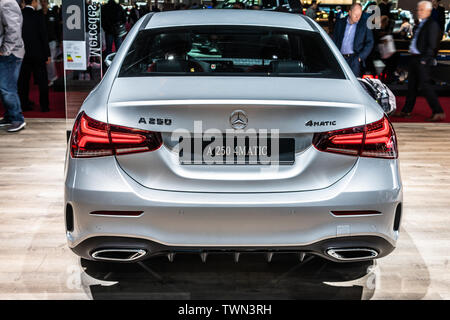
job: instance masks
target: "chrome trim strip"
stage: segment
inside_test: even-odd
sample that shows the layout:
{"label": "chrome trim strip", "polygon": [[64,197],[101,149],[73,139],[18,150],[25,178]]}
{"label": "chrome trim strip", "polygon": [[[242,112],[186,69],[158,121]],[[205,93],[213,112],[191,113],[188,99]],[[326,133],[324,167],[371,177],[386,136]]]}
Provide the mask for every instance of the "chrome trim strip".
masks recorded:
{"label": "chrome trim strip", "polygon": [[165,106],[190,105],[194,104],[197,105],[209,105],[213,104],[230,105],[275,105],[298,106],[316,106],[333,107],[354,108],[358,108],[362,106],[361,104],[353,103],[314,101],[288,100],[260,100],[252,99],[254,100],[238,99],[201,99],[171,100],[142,100],[136,101],[114,102],[109,102],[108,107],[144,106],[152,106],[156,105]]}

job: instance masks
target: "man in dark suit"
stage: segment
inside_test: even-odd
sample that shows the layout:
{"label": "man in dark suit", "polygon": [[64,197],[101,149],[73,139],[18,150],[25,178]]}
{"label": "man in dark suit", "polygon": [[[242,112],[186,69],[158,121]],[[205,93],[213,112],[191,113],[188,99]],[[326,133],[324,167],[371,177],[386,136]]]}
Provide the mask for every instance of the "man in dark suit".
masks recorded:
{"label": "man in dark suit", "polygon": [[337,19],[336,26],[335,24],[333,39],[336,45],[340,50],[352,70],[357,77],[360,76],[360,72],[361,64],[364,64],[366,59],[371,52],[374,44],[373,33],[367,26],[367,18],[362,18],[362,7],[359,3],[355,3],[351,7],[347,18]]}
{"label": "man in dark suit", "polygon": [[45,20],[42,13],[35,11],[38,5],[37,0],[25,0],[25,7],[22,11],[23,19],[22,35],[25,47],[25,55],[23,60],[18,84],[18,88],[23,110],[31,110],[31,103],[29,99],[29,87],[31,75],[33,73],[34,82],[39,86],[39,98],[41,111],[45,112],[49,111],[49,99],[48,78],[46,66],[50,61],[51,56],[49,46]]}
{"label": "man in dark suit", "polygon": [[114,0],[109,0],[106,4],[102,6],[101,13],[101,24],[103,29],[105,33],[106,49],[106,55],[112,53],[113,42],[114,43],[116,52],[122,43],[122,39],[126,32],[125,27],[126,19],[126,15],[121,5],[120,5]]}
{"label": "man in dark suit", "polygon": [[408,91],[406,101],[402,111],[397,115],[403,117],[408,117],[412,111],[414,107],[420,86],[422,88],[424,95],[433,113],[427,121],[438,121],[445,120],[445,114],[441,106],[437,96],[433,89],[430,75],[432,66],[434,66],[439,44],[441,32],[439,26],[436,21],[431,18],[432,6],[430,1],[422,1],[418,3],[418,18],[421,21],[416,30],[409,49],[411,55],[408,70]]}
{"label": "man in dark suit", "polygon": [[433,8],[431,15],[431,16],[438,24],[441,30],[441,39],[443,35],[445,30],[445,23],[446,19],[445,14],[445,8],[440,4],[441,0],[432,0],[432,4]]}

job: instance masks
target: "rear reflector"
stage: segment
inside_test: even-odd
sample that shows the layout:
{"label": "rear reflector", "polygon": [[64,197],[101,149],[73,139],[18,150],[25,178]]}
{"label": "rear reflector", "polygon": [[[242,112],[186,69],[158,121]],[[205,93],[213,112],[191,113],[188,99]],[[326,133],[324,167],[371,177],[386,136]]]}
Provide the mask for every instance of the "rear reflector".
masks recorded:
{"label": "rear reflector", "polygon": [[358,210],[354,211],[331,211],[332,214],[336,216],[347,216],[366,215],[378,215],[382,214],[381,212],[373,210]]}
{"label": "rear reflector", "polygon": [[115,155],[119,155],[151,151],[157,150],[162,144],[161,133],[108,124],[92,119],[83,112],[76,119],[72,133],[72,137],[70,142],[71,146],[71,153],[72,157],[77,158],[97,157]]}
{"label": "rear reflector", "polygon": [[139,216],[144,212],[142,211],[94,211],[89,213],[91,214],[89,215],[97,215],[116,216]]}
{"label": "rear reflector", "polygon": [[356,156],[394,159],[398,157],[397,144],[395,132],[391,124],[385,115],[383,118],[375,122],[366,125],[320,133],[315,133],[313,139],[313,144],[319,151],[344,154]]}

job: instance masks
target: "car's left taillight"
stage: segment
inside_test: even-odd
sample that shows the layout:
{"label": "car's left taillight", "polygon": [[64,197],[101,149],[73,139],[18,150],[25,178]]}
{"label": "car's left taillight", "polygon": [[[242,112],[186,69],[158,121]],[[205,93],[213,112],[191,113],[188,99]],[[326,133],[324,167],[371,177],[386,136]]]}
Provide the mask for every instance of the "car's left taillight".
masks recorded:
{"label": "car's left taillight", "polygon": [[70,150],[72,158],[85,158],[127,154],[152,151],[157,150],[162,144],[162,138],[160,133],[109,124],[90,118],[83,111],[77,118],[74,124],[70,145]]}

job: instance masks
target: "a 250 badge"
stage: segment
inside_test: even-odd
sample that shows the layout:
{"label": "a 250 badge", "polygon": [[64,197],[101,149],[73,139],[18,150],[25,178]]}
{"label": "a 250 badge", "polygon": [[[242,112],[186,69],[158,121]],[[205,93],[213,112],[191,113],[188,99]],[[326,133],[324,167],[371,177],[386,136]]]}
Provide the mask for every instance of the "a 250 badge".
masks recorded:
{"label": "a 250 badge", "polygon": [[161,125],[168,125],[168,126],[172,124],[172,119],[168,118],[154,118],[150,117],[150,118],[141,117],[138,122],[138,124],[142,124]]}

